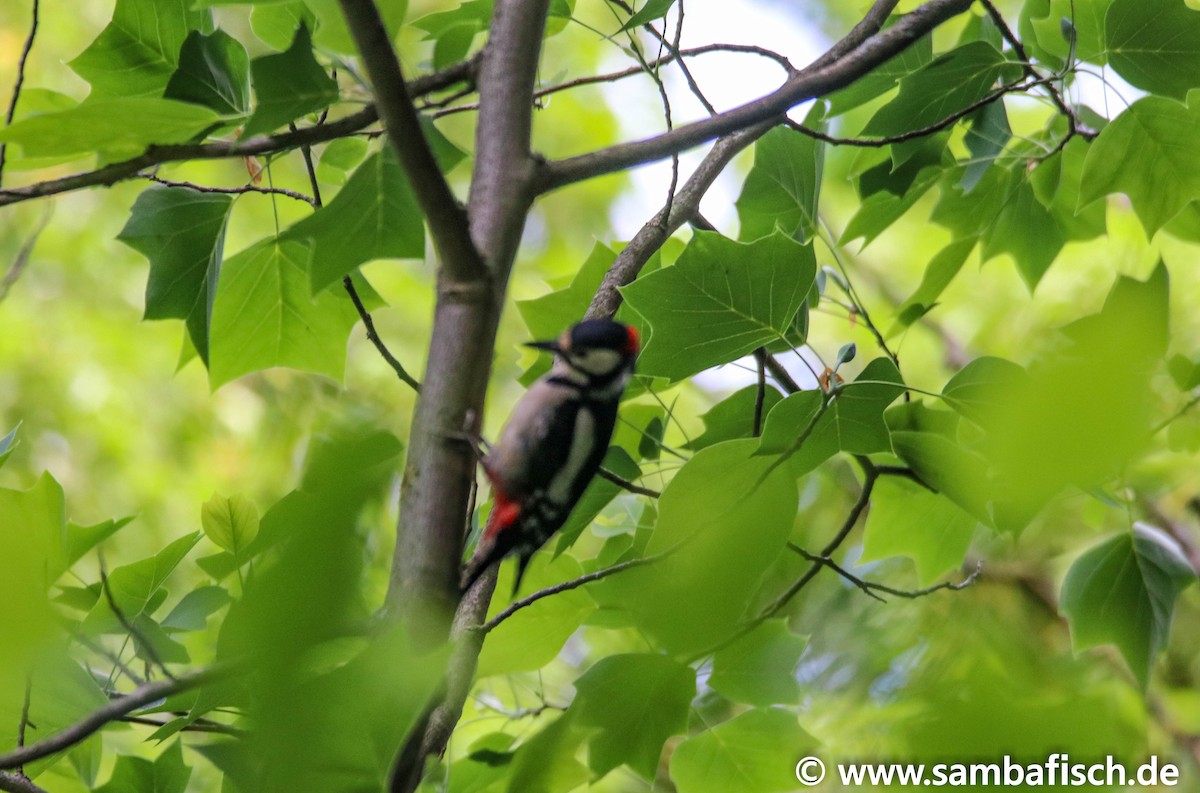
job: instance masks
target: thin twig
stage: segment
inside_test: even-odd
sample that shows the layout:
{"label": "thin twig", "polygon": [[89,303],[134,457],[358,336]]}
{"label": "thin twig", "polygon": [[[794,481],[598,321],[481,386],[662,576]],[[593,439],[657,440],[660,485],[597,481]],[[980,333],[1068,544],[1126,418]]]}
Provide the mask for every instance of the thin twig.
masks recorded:
{"label": "thin twig", "polygon": [[[277,153],[294,149],[302,145],[326,142],[359,132],[379,120],[378,112],[373,104],[336,121],[273,135],[259,135],[244,140],[160,145],[151,145],[140,155],[90,171],[38,182],[24,187],[0,190],[0,206],[63,193],[98,185],[110,185],[135,177],[142,171],[168,162],[236,158]],[[416,97],[474,77],[476,62],[473,58],[413,81],[410,87],[411,95]]]}
{"label": "thin twig", "polygon": [[627,491],[635,494],[647,496],[653,498],[660,498],[661,492],[635,484],[604,468],[600,468],[597,473],[599,477],[615,484]]}
{"label": "thin twig", "polygon": [[[543,164],[538,175],[537,188],[541,194],[577,182],[664,158],[739,130],[746,130],[760,124],[776,125],[796,105],[846,86],[863,74],[894,57],[937,26],[968,9],[973,0],[930,0],[879,33],[866,32],[847,53],[829,60],[824,56],[786,81],[780,89],[717,115],[680,126],[670,132]],[[895,6],[894,0],[875,4],[889,10]]]}
{"label": "thin twig", "polygon": [[128,694],[115,699],[91,712],[78,721],[52,736],[32,744],[14,750],[0,756],[0,770],[13,769],[64,750],[81,742],[108,724],[136,710],[168,696],[188,690],[209,682],[228,672],[228,668],[208,668],[182,675],[173,680],[163,680],[146,683]]}
{"label": "thin twig", "polygon": [[927,136],[946,129],[973,112],[998,100],[1010,93],[1026,91],[1034,87],[1049,84],[1053,78],[1043,78],[1026,81],[1024,79],[1003,85],[987,95],[930,125],[895,135],[877,138],[858,138],[833,136],[789,119],[785,117],[784,123],[791,128],[811,138],[833,145],[842,145],[856,147],[878,148]]}
{"label": "thin twig", "polygon": [[960,591],[972,585],[983,571],[983,561],[978,562],[972,572],[961,582],[946,582],[916,590],[903,590],[863,579],[845,569],[828,556],[814,554],[795,544],[788,542],[789,549],[810,561],[826,566],[871,597],[882,602],[887,602],[878,592],[906,599],[917,599],[942,590]]}
{"label": "thin twig", "polygon": [[[784,55],[765,48],[752,45],[714,43],[695,47],[678,50],[678,54],[669,53],[649,63],[650,67],[657,69],[672,62],[678,58],[687,58],[712,53],[729,53],[757,55],[774,61],[780,65],[788,76],[794,74],[798,71]],[[538,100],[555,93],[589,85],[615,82],[631,77],[645,74],[645,70],[639,65],[612,72],[576,78],[536,90],[533,95],[534,99]],[[479,104],[476,102],[439,109],[434,114],[435,118],[479,109]]]}
{"label": "thin twig", "polygon": [[487,634],[518,611],[544,598],[567,591],[630,569],[654,563],[668,556],[675,549],[673,548],[658,554],[625,561],[546,588],[533,593],[513,603],[478,628],[478,632]]}
{"label": "thin twig", "polygon": [[937,489],[927,482],[913,469],[905,466],[881,465],[875,465],[875,471],[880,476],[890,476],[907,479],[934,493],[938,492]]}
{"label": "thin twig", "polygon": [[780,386],[783,387],[788,394],[798,393],[802,390],[782,364],[772,355],[763,350],[761,356],[766,369]]}
{"label": "thin twig", "polygon": [[[419,393],[420,389],[419,382],[409,374],[404,366],[390,351],[378,334],[372,317],[363,303],[351,276],[347,274],[343,279],[342,283],[363,323],[367,337],[398,377],[402,381]],[[313,206],[319,209],[323,206],[323,202],[310,145],[302,145],[300,149],[313,194],[312,201]]]}
{"label": "thin twig", "polygon": [[[27,672],[25,680],[22,707],[18,726],[16,747],[19,749],[25,746],[26,740],[26,730],[29,725],[29,714],[31,703],[32,679],[32,672]],[[17,773],[24,776],[24,766],[22,765],[17,767]]]}
{"label": "thin twig", "polygon": [[137,176],[156,183],[171,187],[182,188],[202,193],[233,194],[259,193],[280,195],[304,202],[312,206],[318,206],[317,200],[312,197],[299,192],[283,188],[273,187],[263,187],[256,185],[245,185],[237,187],[223,187],[207,186],[185,181],[168,180],[151,173],[141,173]]}
{"label": "thin twig", "polygon": [[[11,126],[15,116],[16,107],[18,103],[24,82],[27,61],[36,37],[39,23],[39,0],[32,0],[32,19],[29,32],[24,42],[17,66],[17,72],[10,101],[5,118],[5,126]],[[0,142],[0,182],[2,182],[3,171],[5,166],[7,153],[7,144]]]}
{"label": "thin twig", "polygon": [[97,552],[102,591],[111,610],[128,634],[140,644],[149,658],[167,678],[173,681],[177,679],[168,668],[157,651],[125,615],[116,602],[109,585],[103,553]]}
{"label": "thin twig", "polygon": [[[180,731],[219,734],[242,737],[246,736],[246,731],[239,728],[205,719],[201,719],[179,728]],[[146,726],[163,727],[171,722],[161,721],[139,716],[124,716],[118,719],[122,722]]]}
{"label": "thin twig", "polygon": [[752,436],[757,438],[761,435],[763,419],[763,413],[766,391],[766,351],[763,347],[754,352],[757,365],[757,387],[752,426]]}
{"label": "thin twig", "polygon": [[30,260],[33,249],[42,232],[46,229],[53,214],[53,206],[49,205],[44,213],[42,219],[18,251],[8,271],[0,282],[0,303],[6,298],[14,286],[23,274]]}

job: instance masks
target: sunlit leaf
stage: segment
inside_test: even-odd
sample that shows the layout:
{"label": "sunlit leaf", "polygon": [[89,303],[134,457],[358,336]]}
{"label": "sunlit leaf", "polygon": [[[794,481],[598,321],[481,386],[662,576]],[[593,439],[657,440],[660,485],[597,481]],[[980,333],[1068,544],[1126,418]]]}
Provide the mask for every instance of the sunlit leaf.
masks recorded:
{"label": "sunlit leaf", "polygon": [[796,676],[796,668],[807,643],[807,638],[792,633],[784,620],[775,619],[766,621],[728,646],[714,653],[712,673],[708,681],[709,686],[731,700],[754,705],[794,704],[800,696],[800,686]]}
{"label": "sunlit leaf", "polygon": [[782,709],[755,709],[744,713],[683,742],[672,755],[670,763],[670,776],[679,793],[726,793],[737,790],[741,793],[770,793],[794,790],[798,786],[792,758],[799,757],[804,750],[815,746],[815,740],[800,727],[794,714]]}
{"label": "sunlit leaf", "polygon": [[[817,228],[817,207],[824,161],[824,143],[780,125],[756,140],[754,147],[754,165],[747,176],[736,203],[740,223],[739,240],[747,241],[770,235],[777,229],[802,243],[811,239]],[[818,105],[808,115],[804,123],[819,130],[822,126],[823,106]]]}
{"label": "sunlit leaf", "polygon": [[281,240],[273,238],[261,242],[225,261],[213,308],[209,366],[210,382],[214,388],[247,373],[279,365],[322,374],[338,380],[342,377],[349,334],[359,317],[350,299],[340,290],[329,290],[313,295],[309,289],[308,271],[314,247],[309,240]]}
{"label": "sunlit leaf", "polygon": [[206,536],[221,548],[240,557],[258,534],[260,521],[259,511],[255,503],[245,496],[239,494],[229,497],[215,494],[201,506],[201,526]]}
{"label": "sunlit leaf", "polygon": [[639,359],[639,372],[679,379],[716,365],[728,362],[786,334],[815,278],[815,260],[811,246],[800,245],[781,232],[745,245],[713,233],[697,232],[675,265],[642,277],[621,291],[630,306],[647,320],[654,330]]}
{"label": "sunlit leaf", "polygon": [[971,542],[978,521],[946,497],[908,480],[895,477],[886,477],[878,481],[873,492],[864,535],[863,562],[898,556],[909,557],[914,561],[921,586],[927,586],[948,572],[961,566]]}
{"label": "sunlit leaf", "polygon": [[1151,4],[1140,0],[1114,0],[1108,10],[1104,28],[1110,64],[1119,75],[1135,87],[1160,95],[1183,100],[1190,89],[1200,87],[1200,11],[1190,8],[1184,0],[1160,0]]}
{"label": "sunlit leaf", "polygon": [[623,763],[649,779],[654,779],[664,742],[672,735],[685,731],[689,706],[696,690],[694,670],[663,655],[643,654],[610,655],[596,663],[575,681],[576,697],[571,710],[577,726],[599,730],[589,737],[589,765],[596,774],[602,776]]}

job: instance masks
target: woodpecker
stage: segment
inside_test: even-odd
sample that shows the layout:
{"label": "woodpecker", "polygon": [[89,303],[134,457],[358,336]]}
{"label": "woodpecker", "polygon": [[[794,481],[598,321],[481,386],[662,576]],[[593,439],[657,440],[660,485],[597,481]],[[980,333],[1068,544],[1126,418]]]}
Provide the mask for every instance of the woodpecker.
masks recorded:
{"label": "woodpecker", "polygon": [[518,402],[499,437],[480,461],[492,488],[493,504],[486,526],[460,581],[465,592],[485,570],[512,552],[519,558],[514,593],[533,554],[562,526],[600,466],[611,439],[622,394],[633,370],[640,343],[636,329],[607,319],[581,321],[552,341],[530,342],[528,346],[555,353],[555,363],[549,372],[533,384]]}

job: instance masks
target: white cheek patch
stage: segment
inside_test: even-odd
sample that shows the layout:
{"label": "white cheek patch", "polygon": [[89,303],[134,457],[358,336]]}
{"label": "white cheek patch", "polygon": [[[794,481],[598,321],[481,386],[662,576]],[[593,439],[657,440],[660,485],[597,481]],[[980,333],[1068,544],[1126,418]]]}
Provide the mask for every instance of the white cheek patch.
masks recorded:
{"label": "white cheek patch", "polygon": [[622,355],[616,351],[601,349],[587,350],[583,355],[573,357],[572,362],[576,367],[593,375],[602,375],[610,373],[620,366],[622,359]]}

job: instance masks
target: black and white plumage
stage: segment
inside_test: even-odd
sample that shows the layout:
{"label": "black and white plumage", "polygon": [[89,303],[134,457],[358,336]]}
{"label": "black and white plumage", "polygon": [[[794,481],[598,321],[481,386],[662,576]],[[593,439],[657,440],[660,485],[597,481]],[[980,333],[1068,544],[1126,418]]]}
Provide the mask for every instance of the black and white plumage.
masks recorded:
{"label": "black and white plumage", "polygon": [[461,583],[465,592],[487,568],[512,552],[519,558],[515,590],[532,555],[562,526],[600,466],[612,436],[620,400],[632,372],[640,341],[634,328],[609,320],[586,320],[573,326],[555,341],[533,343],[529,345],[554,352],[557,358],[551,370],[534,384],[518,402],[495,444],[481,462],[492,487],[493,504],[489,519],[473,555],[464,570]]}

